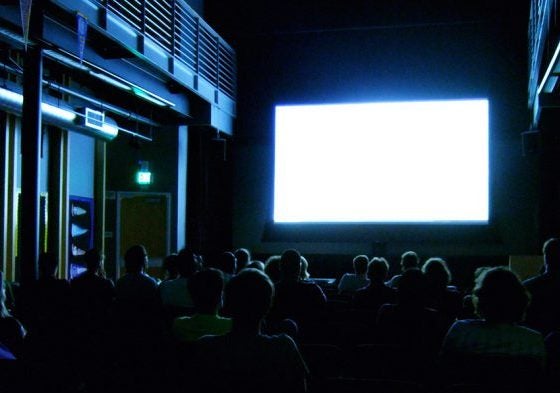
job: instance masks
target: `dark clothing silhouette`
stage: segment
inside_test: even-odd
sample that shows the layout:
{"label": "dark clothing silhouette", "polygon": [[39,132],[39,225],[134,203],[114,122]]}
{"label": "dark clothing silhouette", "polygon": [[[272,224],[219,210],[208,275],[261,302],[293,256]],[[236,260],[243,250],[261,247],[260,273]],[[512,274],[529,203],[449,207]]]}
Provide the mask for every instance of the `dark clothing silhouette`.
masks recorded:
{"label": "dark clothing silhouette", "polygon": [[211,373],[203,377],[198,385],[201,391],[228,392],[304,392],[307,368],[294,341],[287,335],[270,336],[264,335],[237,334],[232,332],[223,336],[206,336],[197,341],[197,350],[202,371]]}
{"label": "dark clothing silhouette", "polygon": [[560,275],[548,273],[543,274],[524,280],[523,284],[531,295],[531,301],[528,308],[526,316],[526,324],[531,327],[539,331],[544,335],[556,330],[560,330],[560,309],[554,301],[560,297]]}
{"label": "dark clothing silhouette", "polygon": [[461,311],[462,310],[463,298],[460,292],[453,287],[447,287],[442,289],[429,287],[427,293],[427,306],[438,311],[448,318],[450,321],[454,321]]}
{"label": "dark clothing silhouette", "polygon": [[70,281],[72,299],[75,306],[82,310],[88,310],[91,312],[97,312],[105,310],[110,306],[115,296],[115,288],[113,282],[110,280],[89,272],[85,272]]}
{"label": "dark clothing silhouette", "polygon": [[384,344],[394,345],[436,354],[439,349],[449,326],[448,320],[435,310],[423,307],[412,307],[401,305],[384,304],[380,309],[378,315],[378,332],[380,337]]}
{"label": "dark clothing silhouette", "polygon": [[375,313],[377,313],[379,309],[383,304],[390,303],[395,303],[396,299],[396,290],[382,283],[371,283],[370,285],[355,292],[353,299],[353,306],[358,309],[366,310]]}
{"label": "dark clothing silhouette", "polygon": [[286,319],[293,319],[301,329],[302,334],[311,333],[313,327],[318,324],[326,309],[326,297],[319,286],[310,282],[300,282],[280,281],[275,288],[275,297],[273,307],[269,315],[271,320],[276,321],[280,321]]}

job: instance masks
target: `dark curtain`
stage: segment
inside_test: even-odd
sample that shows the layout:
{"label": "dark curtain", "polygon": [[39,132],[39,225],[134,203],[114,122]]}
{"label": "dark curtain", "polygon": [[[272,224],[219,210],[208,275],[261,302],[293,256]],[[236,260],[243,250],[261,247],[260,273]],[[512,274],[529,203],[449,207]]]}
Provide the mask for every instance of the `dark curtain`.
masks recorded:
{"label": "dark curtain", "polygon": [[231,248],[232,230],[232,166],[230,155],[231,139],[208,127],[189,127],[188,147],[187,204],[187,245],[199,254],[210,256],[220,253]]}

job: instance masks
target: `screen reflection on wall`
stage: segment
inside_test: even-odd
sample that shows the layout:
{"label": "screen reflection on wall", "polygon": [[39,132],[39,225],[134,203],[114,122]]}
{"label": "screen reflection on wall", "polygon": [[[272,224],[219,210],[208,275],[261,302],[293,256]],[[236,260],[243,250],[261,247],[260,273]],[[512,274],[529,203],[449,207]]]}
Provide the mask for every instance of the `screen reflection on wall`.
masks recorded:
{"label": "screen reflection on wall", "polygon": [[487,223],[489,216],[489,104],[487,99],[467,99],[461,100],[394,102],[315,105],[283,105],[275,107],[275,146],[274,221],[278,223],[331,222],[410,223]]}

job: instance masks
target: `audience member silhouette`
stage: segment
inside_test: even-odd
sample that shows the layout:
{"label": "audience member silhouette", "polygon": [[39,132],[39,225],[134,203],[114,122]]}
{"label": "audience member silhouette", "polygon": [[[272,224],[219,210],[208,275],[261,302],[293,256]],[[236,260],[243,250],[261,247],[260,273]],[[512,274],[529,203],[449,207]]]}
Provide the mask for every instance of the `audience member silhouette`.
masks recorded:
{"label": "audience member silhouette", "polygon": [[16,299],[18,294],[21,287],[19,282],[15,282],[6,280],[5,279],[3,283],[5,292],[5,306],[10,313],[15,314],[14,312],[16,309]]}
{"label": "audience member silhouette", "polygon": [[339,293],[353,293],[359,289],[364,287],[368,285],[370,281],[367,276],[368,263],[369,261],[367,255],[358,255],[353,259],[353,263],[354,273],[345,273],[341,278],[339,283],[338,288]]}
{"label": "audience member silhouette", "polygon": [[237,264],[237,271],[239,271],[243,269],[251,260],[251,254],[249,250],[245,248],[240,248],[236,250],[235,250],[234,254],[236,258]]}
{"label": "audience member silhouette", "polygon": [[450,321],[454,321],[461,311],[462,307],[462,296],[456,288],[449,285],[451,281],[451,274],[445,261],[441,258],[429,258],[423,266],[422,270],[427,280],[427,306],[436,310],[448,317]]}
{"label": "audience member silhouette", "polygon": [[218,311],[222,305],[222,298],[224,283],[222,272],[216,269],[210,268],[206,270],[197,272],[188,280],[188,289],[191,298],[194,304],[195,314],[191,317],[186,316],[177,318],[173,323],[172,330],[175,337],[182,342],[191,342],[205,335],[222,335],[228,333],[231,329],[231,320],[228,318],[223,318],[218,315]]}
{"label": "audience member silhouette", "polygon": [[127,250],[124,256],[125,264],[126,274],[116,281],[116,299],[118,303],[134,307],[140,310],[144,307],[154,307],[157,300],[157,291],[158,285],[157,281],[146,273],[148,262],[148,255],[144,246],[140,245],[134,245]]}
{"label": "audience member silhouette", "polygon": [[26,356],[33,359],[52,360],[61,360],[67,357],[67,347],[66,347],[70,317],[70,286],[67,280],[57,278],[58,260],[54,253],[41,253],[38,260],[39,274],[38,280],[26,287],[22,287],[22,301],[20,310],[23,324],[28,330],[24,349]]}
{"label": "audience member silhouette", "polygon": [[183,249],[179,251],[177,258],[177,268],[179,273],[179,277],[173,280],[166,281],[160,284],[159,290],[162,304],[166,307],[183,308],[192,308],[194,305],[187,288],[187,284],[189,279],[194,273],[200,269],[200,265],[197,257],[190,249]]}
{"label": "audience member silhouette", "polygon": [[281,255],[273,255],[268,258],[265,263],[264,271],[271,280],[275,284],[279,282],[281,278],[280,269],[280,265]]}
{"label": "audience member silhouette", "polygon": [[532,296],[531,303],[527,311],[527,316],[526,320],[528,325],[546,335],[555,330],[560,330],[560,307],[556,307],[554,299],[560,299],[560,238],[551,238],[545,242],[543,246],[544,264],[544,272],[537,276],[527,279],[523,283]]}
{"label": "audience member silhouette", "polygon": [[[547,356],[547,362],[549,369],[551,375],[557,376],[560,369],[560,331],[555,331],[548,334],[545,339],[545,344]],[[555,381],[555,384],[557,387],[560,381]]]}
{"label": "audience member silhouette", "polygon": [[103,268],[103,256],[95,249],[89,249],[84,255],[84,259],[86,266],[86,271],[71,280],[70,284],[72,299],[76,310],[82,318],[89,317],[95,318],[101,314],[107,311],[115,297],[115,288],[112,281],[104,277]]}
{"label": "audience member silhouette", "polygon": [[472,293],[477,284],[486,271],[490,270],[493,267],[487,266],[482,266],[475,269],[474,273],[473,282],[474,284],[472,288],[469,288],[466,294],[463,298],[462,305],[462,309],[459,314],[457,319],[475,319],[479,317],[476,313]]}
{"label": "audience member silhouette", "polygon": [[301,280],[301,258],[300,254],[297,250],[291,249],[283,252],[280,262],[280,267],[281,279],[276,285],[276,293],[274,305],[271,314],[272,319],[278,321],[285,319],[291,319],[295,321],[301,330],[302,335],[310,334],[319,323],[326,309],[326,298],[321,288],[317,285],[311,282]]}
{"label": "audience member silhouette", "polygon": [[144,246],[140,245],[134,245],[127,250],[124,257],[125,261],[126,274],[119,279],[116,284],[116,299],[111,328],[114,333],[111,337],[113,341],[110,346],[114,361],[122,371],[120,378],[124,384],[131,384],[121,389],[132,391],[144,386],[152,375],[147,373],[153,368],[154,359],[162,348],[161,344],[164,325],[158,293],[158,284],[156,280],[145,272],[148,262],[148,255]]}
{"label": "audience member silhouette", "polygon": [[231,252],[223,252],[218,258],[217,268],[222,271],[223,275],[223,279],[226,284],[237,272],[237,261],[235,255]]}
{"label": "audience member silhouette", "polygon": [[442,356],[451,358],[472,355],[499,355],[533,357],[544,364],[545,352],[543,335],[533,330],[517,324],[523,319],[529,300],[529,295],[515,274],[504,268],[498,267],[487,270],[477,284],[473,293],[477,312],[481,319],[459,320],[452,325],[444,340],[442,348]]}
{"label": "audience member silhouette", "polygon": [[373,257],[367,268],[367,272],[369,279],[369,285],[356,291],[353,298],[353,304],[355,308],[370,311],[376,315],[380,307],[386,303],[394,303],[396,300],[396,290],[386,285],[385,282],[389,267],[388,263],[385,258]]}
{"label": "audience member silhouette", "polygon": [[264,272],[265,266],[263,262],[258,260],[253,260],[245,267],[247,268],[251,268],[259,270],[263,272]]}
{"label": "audience member silhouette", "polygon": [[177,267],[177,258],[178,258],[176,253],[172,253],[164,258],[162,265],[162,267],[165,273],[164,281],[166,281],[175,279],[179,277],[179,273]]}
{"label": "audience member silhouette", "polygon": [[[401,255],[401,259],[400,263],[401,271],[404,273],[406,270],[420,267],[419,266],[420,260],[418,256],[415,252],[411,251],[407,251]],[[390,279],[387,285],[393,288],[398,288],[399,282],[403,274],[397,274]]]}
{"label": "audience member silhouette", "polygon": [[5,287],[3,278],[3,274],[0,270],[0,342],[6,350],[16,357],[20,357],[23,349],[23,342],[26,332],[21,323],[10,314],[5,304],[6,296]]}
{"label": "audience member silhouette", "polygon": [[88,386],[93,386],[99,378],[100,369],[106,360],[110,345],[109,337],[116,333],[111,327],[111,313],[115,295],[115,287],[112,281],[104,277],[103,264],[104,257],[95,249],[89,249],[84,255],[84,261],[86,265],[86,271],[71,280],[70,284],[72,303],[72,329],[66,333],[71,339],[72,344],[71,353],[75,362],[74,366],[87,381]]}
{"label": "audience member silhouette", "polygon": [[34,311],[36,317],[40,318],[45,325],[50,325],[49,321],[66,319],[68,313],[70,285],[67,280],[57,278],[58,268],[59,262],[55,253],[40,253],[38,262],[39,272],[39,277],[34,288],[33,294],[35,307]]}
{"label": "audience member silhouette", "polygon": [[[198,271],[203,269],[207,267],[211,267],[213,266],[209,266],[205,260],[204,256],[200,254],[193,253],[194,257],[195,265],[195,271]],[[184,252],[188,250],[188,248],[185,248],[181,250]],[[179,255],[181,252],[180,250]]]}
{"label": "audience member silhouette", "polygon": [[11,352],[9,348],[4,345],[0,342],[0,360],[16,360],[16,356]]}
{"label": "audience member silhouette", "polygon": [[269,336],[261,334],[261,324],[271,304],[274,293],[274,285],[265,274],[255,269],[244,269],[227,284],[225,294],[225,301],[232,312],[232,331],[224,336],[204,336],[198,342],[199,388],[205,391],[224,392],[304,392],[307,368],[294,341],[288,335]]}
{"label": "audience member silhouette", "polygon": [[301,256],[301,264],[300,279],[303,281],[308,280],[310,279],[310,275],[308,271],[309,267],[309,264],[307,260],[304,256]]}
{"label": "audience member silhouette", "polygon": [[408,268],[402,273],[397,292],[397,304],[385,304],[379,309],[378,320],[379,337],[382,343],[399,346],[434,354],[438,351],[443,337],[449,326],[441,314],[434,310],[426,307],[427,279],[418,268]]}

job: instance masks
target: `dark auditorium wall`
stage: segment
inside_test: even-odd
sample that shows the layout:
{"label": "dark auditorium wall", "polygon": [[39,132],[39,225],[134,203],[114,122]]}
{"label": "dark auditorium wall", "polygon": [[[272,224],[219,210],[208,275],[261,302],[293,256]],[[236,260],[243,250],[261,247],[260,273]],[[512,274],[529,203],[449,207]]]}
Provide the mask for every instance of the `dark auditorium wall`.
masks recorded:
{"label": "dark auditorium wall", "polygon": [[[184,187],[180,187],[182,182],[186,182],[187,134],[187,127],[168,127],[154,130],[151,142],[140,142],[129,135],[122,133],[114,140],[107,144],[107,178],[106,187],[107,191],[126,192],[144,192],[167,193],[171,194],[170,229],[170,243],[171,251],[174,252],[185,245],[185,226],[186,195]],[[116,207],[114,196],[108,195],[106,209],[106,229],[111,235],[106,237],[107,245],[107,258],[110,262],[114,260],[116,221]],[[137,164],[139,160],[149,161],[153,179],[150,186],[141,186],[135,183],[135,174],[138,168]],[[179,152],[183,152],[182,157]]]}
{"label": "dark auditorium wall", "polygon": [[306,1],[269,2],[245,8],[237,1],[212,1],[206,0],[206,17],[235,48],[238,55],[239,79],[238,116],[234,139],[233,245],[247,247],[263,255],[279,252],[285,247],[296,246],[304,253],[342,254],[375,253],[375,240],[316,242],[262,240],[265,227],[271,216],[273,177],[273,110],[275,103],[322,102],[432,98],[489,97],[491,107],[491,190],[494,236],[485,242],[457,239],[418,242],[412,237],[383,244],[383,254],[396,255],[406,248],[413,248],[426,255],[504,255],[538,253],[539,242],[538,156],[522,156],[520,133],[528,128],[526,39],[528,14],[524,2],[470,2],[466,4],[448,1],[428,2],[441,8],[428,8],[427,2],[396,1],[374,3],[361,1],[331,2],[324,4]]}

